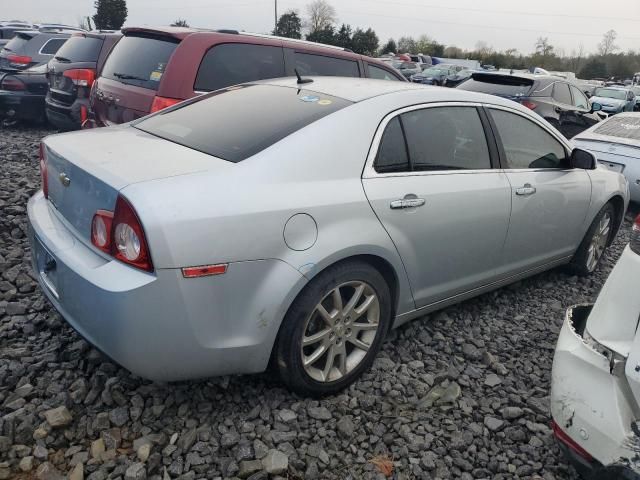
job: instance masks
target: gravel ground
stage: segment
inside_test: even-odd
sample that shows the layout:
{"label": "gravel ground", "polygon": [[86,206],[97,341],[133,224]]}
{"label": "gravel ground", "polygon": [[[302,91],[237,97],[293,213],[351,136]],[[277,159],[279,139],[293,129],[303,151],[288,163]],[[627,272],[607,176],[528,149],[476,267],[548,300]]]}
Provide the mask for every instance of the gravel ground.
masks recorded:
{"label": "gravel ground", "polygon": [[136,377],[104,358],[66,325],[41,294],[30,273],[25,206],[28,198],[39,186],[38,141],[51,130],[0,128],[0,447],[0,479],[83,479],[155,479],[238,478],[341,479],[383,478],[385,469],[395,478],[489,478],[576,479],[556,447],[549,428],[548,399],[551,364],[556,339],[566,306],[594,299],[628,238],[629,219],[597,273],[587,279],[577,279],[557,269],[431,315],[430,321],[417,321],[393,332],[371,371],[341,395],[317,401],[292,396],[266,374],[173,384],[152,383]]}

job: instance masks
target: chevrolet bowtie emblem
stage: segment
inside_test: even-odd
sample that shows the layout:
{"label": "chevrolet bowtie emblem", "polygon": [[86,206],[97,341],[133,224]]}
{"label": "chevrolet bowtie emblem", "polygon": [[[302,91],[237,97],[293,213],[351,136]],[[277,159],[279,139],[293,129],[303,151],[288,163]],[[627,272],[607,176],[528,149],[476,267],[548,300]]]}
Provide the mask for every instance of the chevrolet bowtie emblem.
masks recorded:
{"label": "chevrolet bowtie emblem", "polygon": [[71,180],[67,174],[63,172],[59,174],[59,179],[62,184],[64,187],[68,187],[70,185],[71,181]]}

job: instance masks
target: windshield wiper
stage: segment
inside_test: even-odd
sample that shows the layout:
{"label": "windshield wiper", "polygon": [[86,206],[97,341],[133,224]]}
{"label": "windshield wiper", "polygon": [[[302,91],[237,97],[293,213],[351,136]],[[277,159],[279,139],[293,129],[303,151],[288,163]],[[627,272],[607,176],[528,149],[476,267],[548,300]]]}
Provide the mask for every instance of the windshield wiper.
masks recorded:
{"label": "windshield wiper", "polygon": [[114,73],[113,75],[118,78],[121,79],[136,80],[143,81],[147,81],[147,79],[132,75],[120,73]]}
{"label": "windshield wiper", "polygon": [[71,63],[71,60],[65,57],[57,56],[55,56],[54,59],[64,63]]}

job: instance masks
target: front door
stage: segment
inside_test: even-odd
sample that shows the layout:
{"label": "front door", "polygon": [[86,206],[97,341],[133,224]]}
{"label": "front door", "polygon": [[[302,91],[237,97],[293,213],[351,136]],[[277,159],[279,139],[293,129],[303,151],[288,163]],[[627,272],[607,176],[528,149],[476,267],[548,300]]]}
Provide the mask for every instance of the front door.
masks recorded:
{"label": "front door", "polygon": [[507,232],[510,208],[510,188],[506,175],[498,169],[493,169],[482,123],[477,108],[470,106],[436,106],[427,108],[413,108],[394,117],[386,124],[372,169],[367,170],[363,179],[364,188],[371,205],[396,246],[407,271],[417,308],[491,282],[494,278]]}
{"label": "front door", "polygon": [[513,273],[535,267],[573,254],[584,236],[584,225],[589,206],[591,191],[590,179],[586,171],[567,167],[569,153],[563,144],[547,130],[531,120],[513,112],[493,108],[488,110],[494,122],[498,141],[501,146],[502,166],[511,186],[511,198],[512,206],[508,237],[504,248],[501,273]]}

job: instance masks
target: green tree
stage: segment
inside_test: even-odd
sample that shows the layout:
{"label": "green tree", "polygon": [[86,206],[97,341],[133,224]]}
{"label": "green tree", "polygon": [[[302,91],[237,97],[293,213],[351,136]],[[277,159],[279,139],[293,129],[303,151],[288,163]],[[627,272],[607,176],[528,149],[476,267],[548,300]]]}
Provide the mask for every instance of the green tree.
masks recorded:
{"label": "green tree", "polygon": [[607,77],[607,71],[606,64],[601,60],[596,58],[592,58],[586,62],[582,69],[579,73],[580,78],[588,79],[599,78],[603,78]]}
{"label": "green tree", "polygon": [[306,37],[306,40],[314,42],[326,44],[330,45],[334,45],[336,40],[336,34],[335,29],[332,25],[328,25],[318,30],[310,32]]}
{"label": "green tree", "polygon": [[[411,37],[401,37],[398,41],[398,51],[395,53],[419,53],[417,50],[416,40]],[[422,52],[425,53],[427,52]]]}
{"label": "green tree", "polygon": [[296,11],[290,10],[282,15],[278,20],[274,34],[279,36],[296,39],[301,39],[302,21]]}
{"label": "green tree", "polygon": [[126,0],[96,0],[94,5],[96,9],[96,13],[93,17],[94,24],[96,29],[115,30],[119,30],[126,20],[128,13],[126,4]]}
{"label": "green tree", "polygon": [[377,52],[379,45],[379,39],[373,30],[369,28],[365,31],[359,28],[354,33],[352,39],[352,48],[355,53],[372,56]]}
{"label": "green tree", "polygon": [[340,46],[344,48],[353,49],[352,38],[352,30],[350,25],[346,24],[342,24],[342,25],[336,35],[335,40],[335,45]]}
{"label": "green tree", "polygon": [[398,47],[394,39],[392,38],[388,40],[388,42],[381,48],[380,52],[381,54],[394,53],[394,54],[398,51]]}
{"label": "green tree", "polygon": [[189,27],[189,25],[185,19],[178,19],[169,26],[176,27]]}

